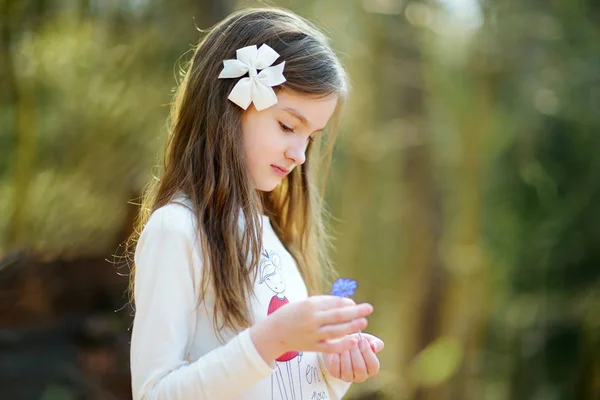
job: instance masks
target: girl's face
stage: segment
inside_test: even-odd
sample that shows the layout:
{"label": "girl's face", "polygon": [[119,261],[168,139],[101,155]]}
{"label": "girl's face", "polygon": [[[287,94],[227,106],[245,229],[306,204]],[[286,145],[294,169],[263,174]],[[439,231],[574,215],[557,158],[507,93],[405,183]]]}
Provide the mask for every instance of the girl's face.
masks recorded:
{"label": "girl's face", "polygon": [[278,101],[275,105],[259,112],[252,103],[242,115],[242,131],[244,139],[244,148],[246,159],[246,164],[256,189],[267,192],[273,190],[290,171],[305,162],[305,153],[310,139],[323,130],[333,113],[337,103],[337,95],[332,95],[325,98],[318,99],[286,90],[280,90],[277,94]]}

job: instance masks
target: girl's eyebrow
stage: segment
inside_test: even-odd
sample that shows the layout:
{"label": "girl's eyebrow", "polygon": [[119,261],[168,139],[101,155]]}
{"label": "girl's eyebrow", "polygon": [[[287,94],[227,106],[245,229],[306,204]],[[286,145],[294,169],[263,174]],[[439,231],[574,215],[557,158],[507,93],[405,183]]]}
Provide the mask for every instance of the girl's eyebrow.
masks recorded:
{"label": "girl's eyebrow", "polygon": [[[297,110],[293,108],[289,107],[284,107],[283,110],[288,112],[301,121],[301,123],[308,127],[311,126],[311,125],[305,117]],[[321,129],[316,130],[315,133],[321,131],[325,128],[321,128]]]}

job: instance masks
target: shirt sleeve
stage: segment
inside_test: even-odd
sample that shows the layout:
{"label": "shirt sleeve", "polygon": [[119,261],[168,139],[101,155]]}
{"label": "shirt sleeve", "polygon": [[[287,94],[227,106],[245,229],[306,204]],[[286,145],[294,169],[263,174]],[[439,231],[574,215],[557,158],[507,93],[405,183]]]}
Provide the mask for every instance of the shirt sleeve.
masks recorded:
{"label": "shirt sleeve", "polygon": [[193,362],[186,361],[186,356],[193,341],[195,328],[199,314],[195,312],[198,300],[194,280],[201,265],[195,265],[193,239],[189,211],[179,205],[169,205],[153,212],[139,239],[135,254],[135,266],[134,291],[136,308],[131,339],[131,367],[133,399],[233,399],[260,380],[272,373],[272,367],[264,361],[254,346],[247,328],[224,345],[213,350]]}
{"label": "shirt sleeve", "polygon": [[342,399],[349,389],[351,385],[351,382],[347,382],[343,380],[333,377],[329,372],[325,366],[323,355],[322,353],[318,353],[318,359],[326,381],[330,396],[331,400],[338,400]]}

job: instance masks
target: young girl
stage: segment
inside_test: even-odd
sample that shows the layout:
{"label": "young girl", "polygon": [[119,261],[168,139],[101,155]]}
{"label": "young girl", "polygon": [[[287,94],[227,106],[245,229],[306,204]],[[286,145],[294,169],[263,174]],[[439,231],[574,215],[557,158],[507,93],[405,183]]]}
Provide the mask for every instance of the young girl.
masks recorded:
{"label": "young girl", "polygon": [[138,222],[141,233],[137,239],[131,280],[136,308],[131,341],[132,390],[134,399],[340,399],[352,382],[359,382],[377,373],[380,365],[375,354],[383,348],[383,341],[362,332],[374,307],[344,298],[319,294],[323,271],[329,268],[322,218],[323,206],[320,193],[315,190],[321,132],[327,127],[329,147],[324,152],[329,158],[337,116],[348,90],[345,72],[322,34],[302,18],[281,9],[255,9],[236,12],[214,27],[199,44],[175,99],[162,176],[147,188]]}

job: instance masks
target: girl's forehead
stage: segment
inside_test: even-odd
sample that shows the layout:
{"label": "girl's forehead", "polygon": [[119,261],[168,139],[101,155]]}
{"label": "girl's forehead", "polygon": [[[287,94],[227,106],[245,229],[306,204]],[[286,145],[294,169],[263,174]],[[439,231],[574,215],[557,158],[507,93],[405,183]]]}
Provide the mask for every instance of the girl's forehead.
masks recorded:
{"label": "girl's forehead", "polygon": [[282,90],[277,93],[278,101],[274,107],[278,110],[288,112],[299,119],[311,128],[315,130],[319,130],[323,128],[333,113],[337,104],[338,96],[334,94],[324,97],[318,97],[286,90]]}
{"label": "girl's forehead", "polygon": [[325,103],[333,101],[333,102],[337,102],[337,94],[332,94],[325,97],[312,95],[308,94],[295,92],[288,90],[281,90],[277,92],[278,104],[283,105],[303,107],[321,106]]}

